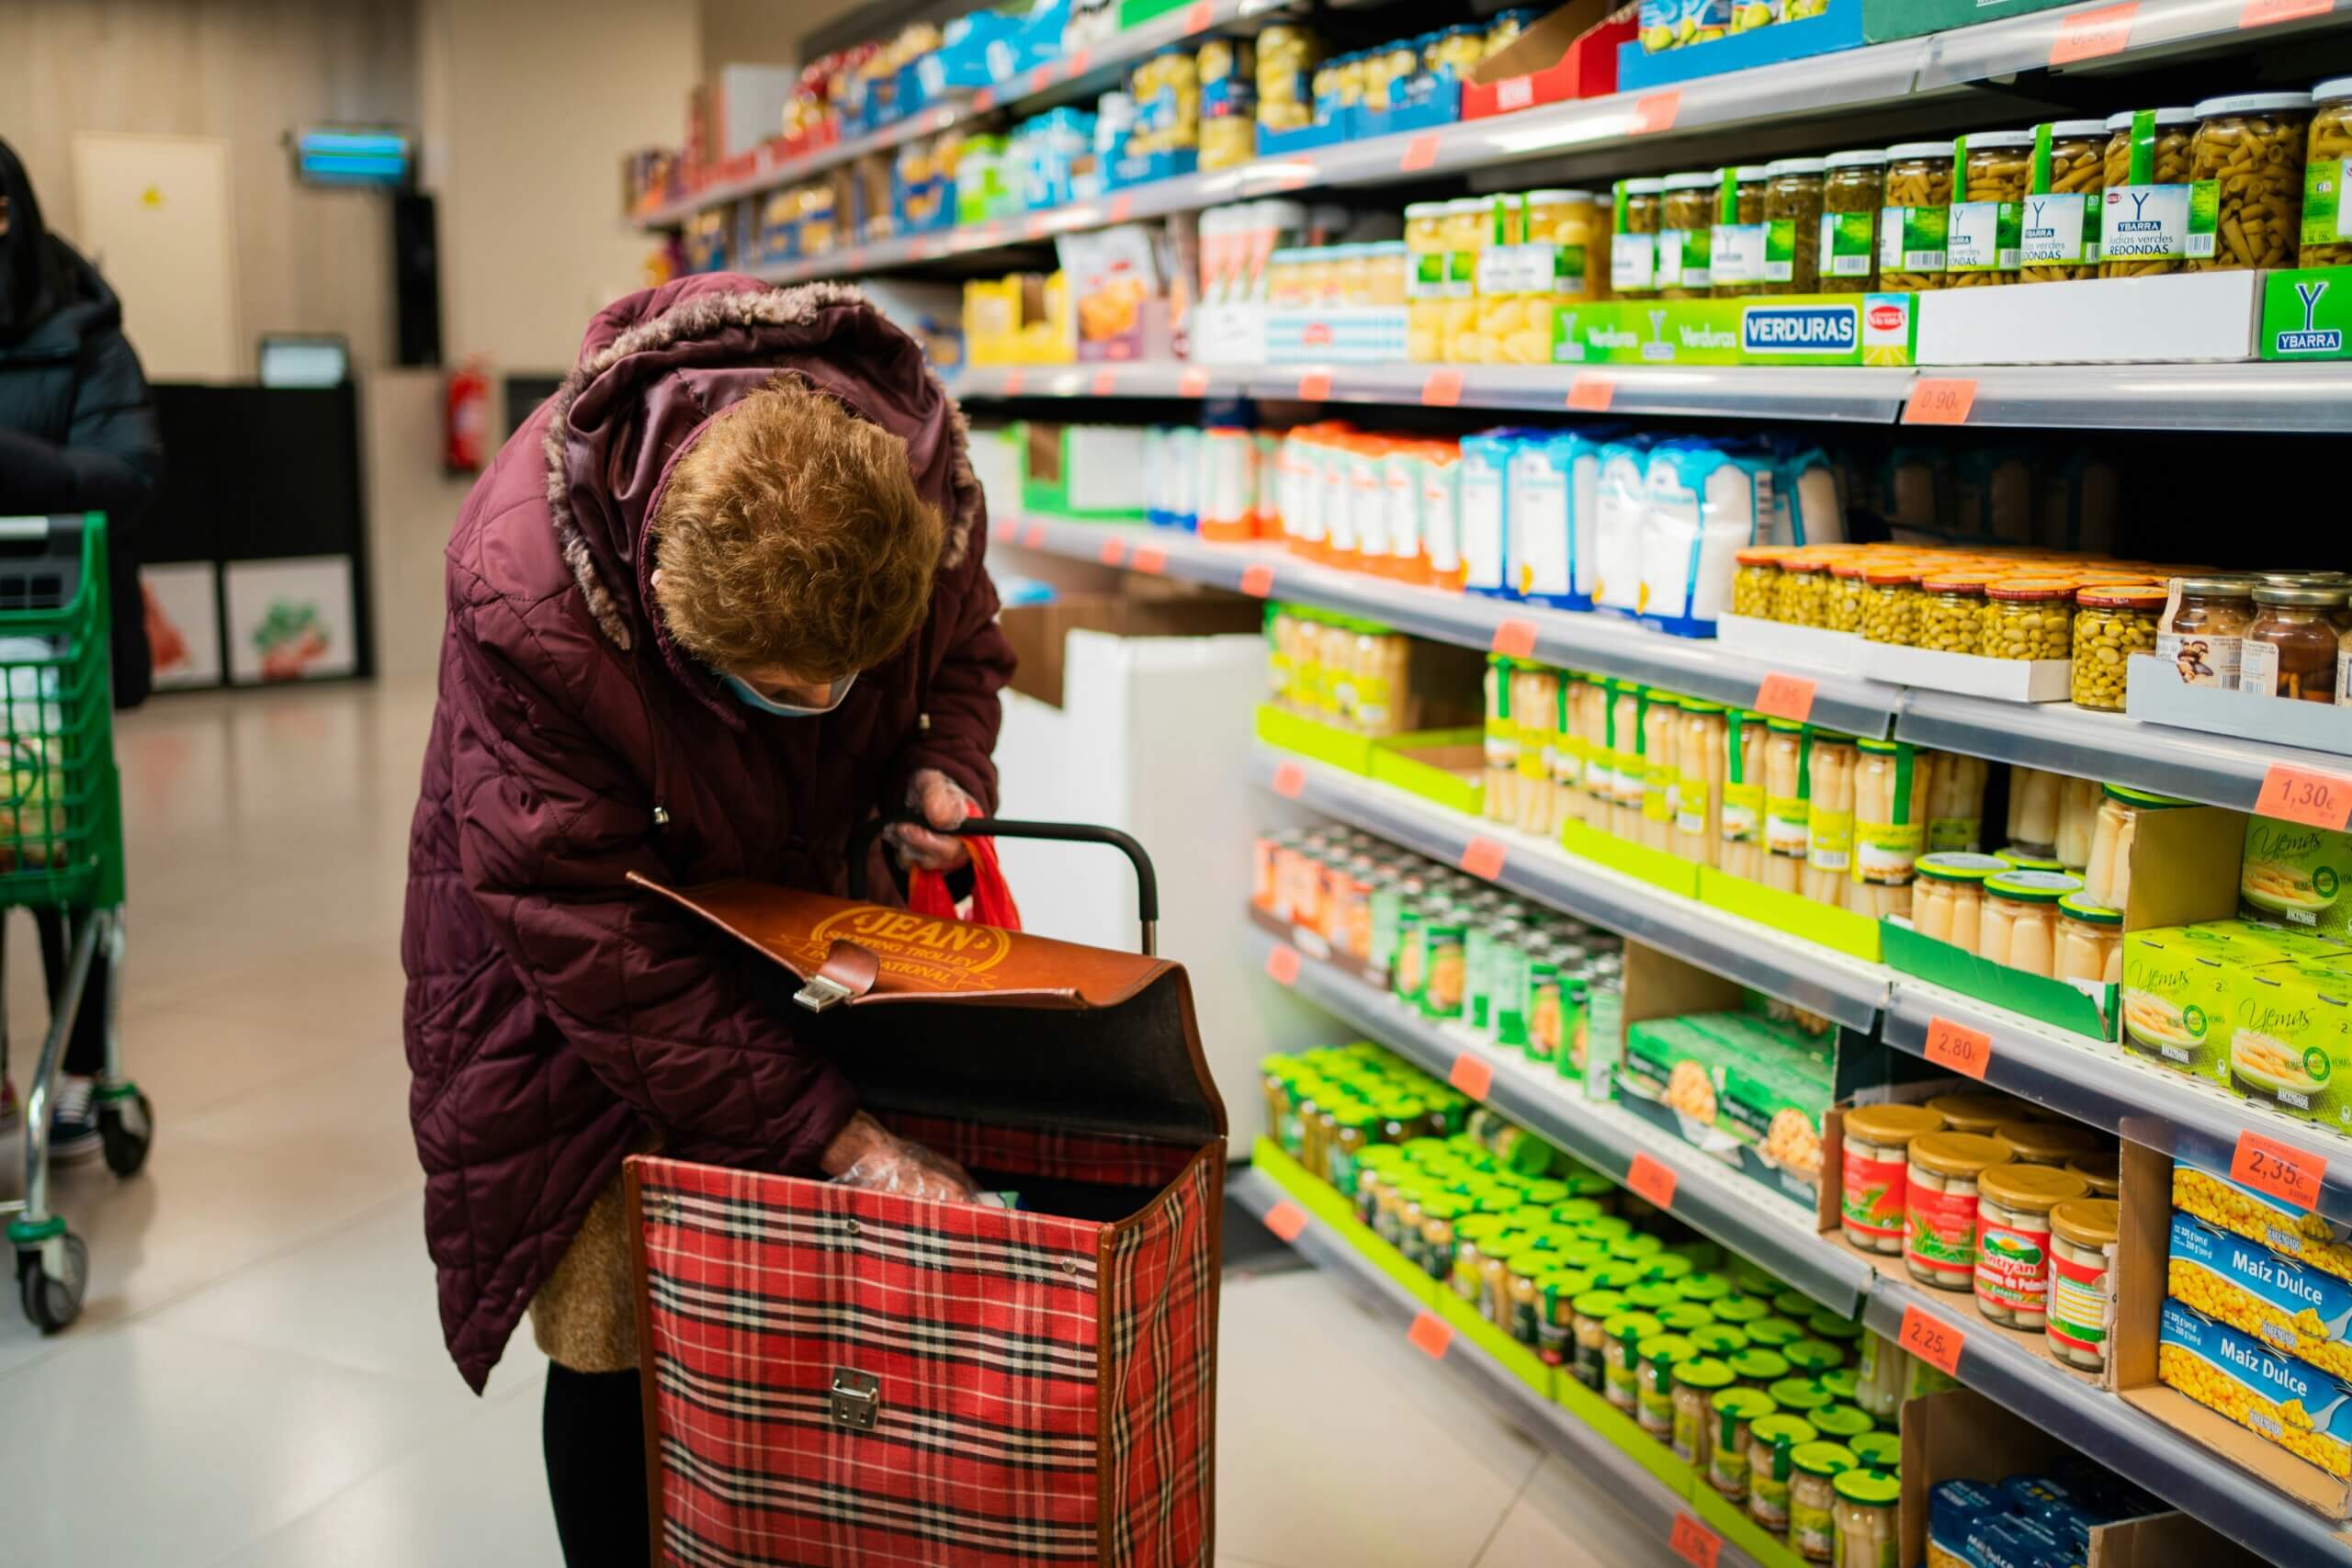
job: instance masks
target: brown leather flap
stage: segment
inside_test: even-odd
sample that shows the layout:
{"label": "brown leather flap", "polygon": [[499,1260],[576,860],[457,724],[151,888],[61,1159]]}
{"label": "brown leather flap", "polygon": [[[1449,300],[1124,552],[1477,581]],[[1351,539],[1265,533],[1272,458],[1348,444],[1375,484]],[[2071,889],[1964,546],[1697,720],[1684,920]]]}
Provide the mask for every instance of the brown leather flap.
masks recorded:
{"label": "brown leather flap", "polygon": [[[1200,1048],[1187,978],[1181,965],[1164,960],[950,920],[741,878],[675,890],[633,873],[630,879],[735,938],[782,971],[769,999],[790,1013],[796,1033],[828,1049],[874,1108],[1025,1125],[1122,1133],[1195,1144],[1223,1137],[1226,1116]],[[839,992],[820,1012],[794,1006],[795,992],[820,976]]]}

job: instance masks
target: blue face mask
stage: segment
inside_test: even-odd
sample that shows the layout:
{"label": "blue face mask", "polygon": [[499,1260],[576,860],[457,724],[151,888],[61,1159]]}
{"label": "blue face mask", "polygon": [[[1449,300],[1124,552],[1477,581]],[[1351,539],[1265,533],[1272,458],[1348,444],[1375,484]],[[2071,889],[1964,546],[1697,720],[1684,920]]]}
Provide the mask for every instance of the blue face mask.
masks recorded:
{"label": "blue face mask", "polygon": [[789,718],[802,718],[824,715],[837,708],[854,684],[857,675],[853,673],[831,683],[827,702],[821,706],[802,706],[774,701],[734,675],[722,674],[722,682],[733,695],[745,705],[771,716]]}

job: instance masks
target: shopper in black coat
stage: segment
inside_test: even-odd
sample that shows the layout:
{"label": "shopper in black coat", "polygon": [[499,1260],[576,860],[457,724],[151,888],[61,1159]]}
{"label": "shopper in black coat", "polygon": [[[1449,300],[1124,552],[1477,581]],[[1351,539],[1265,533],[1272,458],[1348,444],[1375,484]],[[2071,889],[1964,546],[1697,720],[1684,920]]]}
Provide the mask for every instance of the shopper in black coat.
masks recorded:
{"label": "shopper in black coat", "polygon": [[[107,517],[114,696],[117,707],[134,706],[148,695],[153,673],[138,570],[141,524],[160,481],[163,456],[155,416],[139,360],[122,334],[119,301],[95,267],[63,241],[47,232],[27,174],[13,150],[0,141],[0,516],[102,512]],[[87,1158],[101,1149],[91,1100],[93,1078],[103,1070],[109,964],[102,957],[93,967],[65,1058],[52,1123],[52,1159]],[[44,911],[40,923],[53,996],[62,971],[65,931],[62,919]],[[0,1114],[13,1113],[14,1093],[0,1076]]]}

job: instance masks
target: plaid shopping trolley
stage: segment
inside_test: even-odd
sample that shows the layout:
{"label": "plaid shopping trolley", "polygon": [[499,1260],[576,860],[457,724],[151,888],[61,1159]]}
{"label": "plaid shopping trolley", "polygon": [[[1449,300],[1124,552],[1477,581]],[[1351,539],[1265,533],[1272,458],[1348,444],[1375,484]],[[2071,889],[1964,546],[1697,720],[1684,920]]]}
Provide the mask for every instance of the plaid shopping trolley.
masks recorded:
{"label": "plaid shopping trolley", "polygon": [[[628,1162],[655,1560],[701,1568],[783,1565],[963,1568],[1093,1563],[1183,1568],[1211,1561],[1217,1299],[1226,1115],[1200,1050],[1187,976],[1172,963],[740,880],[682,891],[649,885],[770,960],[781,1003],[810,1010],[797,1026],[837,1059],[878,1119],[961,1161],[985,1190],[1018,1192],[1018,1208],[941,1204],[804,1179],[643,1157]],[[1148,860],[1122,834],[975,819],[971,834],[1110,839],[1128,850],[1143,880],[1147,949],[1155,915]]]}

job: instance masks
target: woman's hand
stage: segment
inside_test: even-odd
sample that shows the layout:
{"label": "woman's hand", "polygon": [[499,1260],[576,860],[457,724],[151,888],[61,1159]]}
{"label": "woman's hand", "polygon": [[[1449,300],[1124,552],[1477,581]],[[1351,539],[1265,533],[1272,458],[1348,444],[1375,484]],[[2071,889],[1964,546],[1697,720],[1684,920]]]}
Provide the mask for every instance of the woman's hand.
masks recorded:
{"label": "woman's hand", "polygon": [[[907,805],[919,811],[933,829],[952,829],[980,810],[963,788],[937,769],[925,769],[915,773],[910,781]],[[963,840],[910,824],[894,824],[885,829],[884,837],[897,848],[901,864],[944,874],[967,862],[969,850]]]}
{"label": "woman's hand", "polygon": [[826,1174],[847,1186],[933,1201],[974,1203],[980,1196],[969,1175],[956,1162],[918,1143],[894,1135],[869,1114],[862,1111],[854,1114],[828,1146],[820,1163]]}

